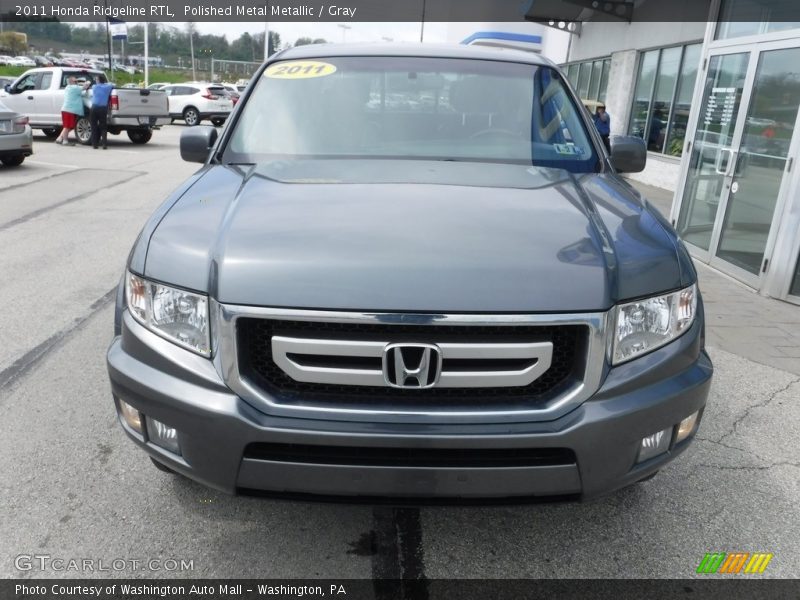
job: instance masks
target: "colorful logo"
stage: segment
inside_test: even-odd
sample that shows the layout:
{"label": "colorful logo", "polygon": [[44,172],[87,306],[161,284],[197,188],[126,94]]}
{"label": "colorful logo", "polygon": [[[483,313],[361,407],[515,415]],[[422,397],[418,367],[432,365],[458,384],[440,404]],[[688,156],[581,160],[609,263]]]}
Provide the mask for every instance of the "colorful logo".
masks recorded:
{"label": "colorful logo", "polygon": [[763,573],[773,557],[773,553],[732,553],[718,552],[716,553],[706,553],[698,567],[696,572],[700,574],[712,574],[716,573],[727,574],[736,574],[743,573],[748,574]]}

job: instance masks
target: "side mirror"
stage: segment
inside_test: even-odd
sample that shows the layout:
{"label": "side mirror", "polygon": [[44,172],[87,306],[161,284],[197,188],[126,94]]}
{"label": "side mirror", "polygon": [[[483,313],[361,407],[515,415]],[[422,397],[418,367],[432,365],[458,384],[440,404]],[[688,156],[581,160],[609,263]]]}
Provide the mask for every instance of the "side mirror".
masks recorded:
{"label": "side mirror", "polygon": [[647,156],[647,149],[644,139],[634,136],[612,136],[610,139],[611,150],[610,159],[612,164],[617,171],[621,173],[630,173],[641,172],[645,168]]}
{"label": "side mirror", "polygon": [[190,128],[183,131],[180,140],[180,151],[182,159],[188,162],[194,162],[203,163],[207,160],[209,152],[216,141],[218,133],[214,126],[199,125]]}
{"label": "side mirror", "polygon": [[11,84],[5,84],[4,89],[6,93],[11,93]]}

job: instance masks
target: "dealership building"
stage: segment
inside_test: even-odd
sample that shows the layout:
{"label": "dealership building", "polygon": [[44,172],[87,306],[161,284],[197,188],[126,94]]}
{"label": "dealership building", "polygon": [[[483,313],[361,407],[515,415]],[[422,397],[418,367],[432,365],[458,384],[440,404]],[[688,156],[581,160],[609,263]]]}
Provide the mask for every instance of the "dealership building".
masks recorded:
{"label": "dealership building", "polygon": [[[644,138],[648,149],[647,169],[629,177],[675,193],[669,217],[697,261],[705,262],[765,295],[800,304],[800,165],[796,165],[800,140],[797,111],[800,106],[800,3],[795,0],[698,0],[611,2],[568,1],[540,4],[549,12],[528,18],[553,18],[552,25],[571,31],[565,71],[583,100],[605,102],[612,124],[612,135],[634,135]],[[603,8],[617,10],[618,15],[603,14]]]}

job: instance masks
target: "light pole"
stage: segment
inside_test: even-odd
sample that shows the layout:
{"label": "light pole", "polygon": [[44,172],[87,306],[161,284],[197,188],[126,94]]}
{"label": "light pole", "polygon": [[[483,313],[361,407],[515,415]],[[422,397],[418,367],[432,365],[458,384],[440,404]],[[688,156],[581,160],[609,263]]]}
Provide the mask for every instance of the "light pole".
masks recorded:
{"label": "light pole", "polygon": [[149,23],[145,22],[144,25],[144,88],[148,87],[149,83]]}
{"label": "light pole", "polygon": [[347,30],[352,29],[352,27],[348,25],[344,24],[338,24],[337,26],[342,29],[342,43],[345,43],[346,39],[346,34]]}
{"label": "light pole", "polygon": [[191,62],[192,74],[192,80],[196,82],[196,76],[195,57],[193,43],[194,26],[192,22],[189,22],[188,25],[190,41]]}

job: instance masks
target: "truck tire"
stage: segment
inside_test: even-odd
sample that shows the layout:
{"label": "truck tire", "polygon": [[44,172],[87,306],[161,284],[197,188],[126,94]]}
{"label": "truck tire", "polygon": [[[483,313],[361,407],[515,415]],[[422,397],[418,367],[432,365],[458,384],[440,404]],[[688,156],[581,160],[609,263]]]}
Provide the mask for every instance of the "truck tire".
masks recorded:
{"label": "truck tire", "polygon": [[86,117],[80,117],[77,122],[75,129],[75,134],[79,142],[83,145],[89,145],[91,142],[91,125],[89,119]]}
{"label": "truck tire", "polygon": [[183,119],[186,125],[191,127],[200,124],[201,120],[199,113],[197,109],[193,107],[186,107],[183,112]]}
{"label": "truck tire", "polygon": [[1,163],[7,167],[15,167],[20,165],[24,162],[25,156],[20,154],[19,155],[4,157],[0,160]]}
{"label": "truck tire", "polygon": [[131,129],[126,132],[131,142],[135,144],[146,144],[152,137],[152,130],[136,129]]}
{"label": "truck tire", "polygon": [[159,470],[166,473],[172,474],[176,474],[176,472],[160,462],[153,458],[151,456],[150,459],[155,467]]}
{"label": "truck tire", "polygon": [[54,139],[58,136],[60,132],[60,128],[44,128],[46,129],[42,129],[43,134],[48,138],[50,139]]}

